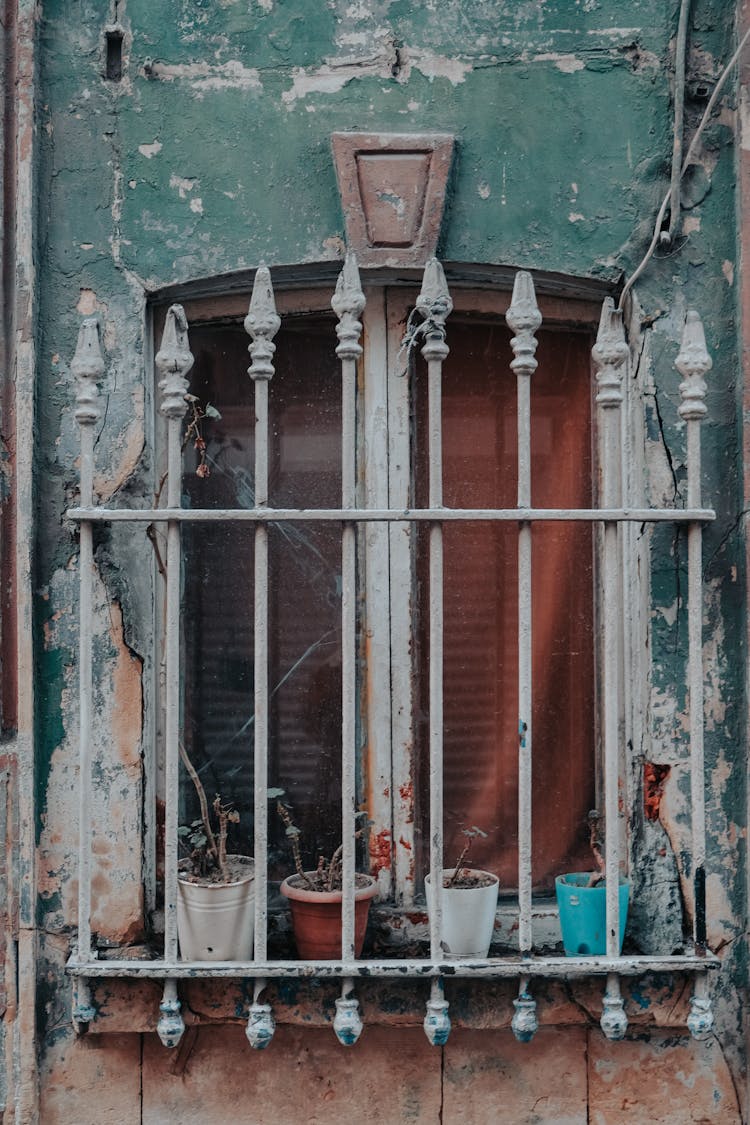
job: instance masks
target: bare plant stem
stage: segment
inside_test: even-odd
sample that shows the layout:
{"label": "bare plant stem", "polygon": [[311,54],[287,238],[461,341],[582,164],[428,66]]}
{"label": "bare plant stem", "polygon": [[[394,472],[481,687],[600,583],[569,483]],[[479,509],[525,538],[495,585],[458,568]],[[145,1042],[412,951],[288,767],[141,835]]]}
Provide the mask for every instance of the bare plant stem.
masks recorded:
{"label": "bare plant stem", "polygon": [[[304,871],[301,858],[298,833],[296,831],[292,833],[288,833],[291,844],[295,865],[296,874],[300,877],[306,887],[311,890],[314,890],[314,885]],[[277,812],[286,829],[295,828],[291,817],[288,811],[281,801],[277,801]]]}
{"label": "bare plant stem", "polygon": [[228,810],[222,806],[220,796],[217,795],[213,804],[213,808],[219,824],[218,843],[218,863],[222,878],[227,883],[229,879],[227,864],[226,844],[228,821],[229,819]]}
{"label": "bare plant stem", "polygon": [[450,887],[454,886],[458,878],[464,861],[470,849],[472,841],[471,838],[469,838],[459,856],[453,873],[444,885],[445,886]]}
{"label": "bare plant stem", "polygon": [[179,746],[180,756],[193,783],[199,800],[201,816],[207,841],[207,850],[214,858],[218,858],[218,851],[214,834],[211,827],[208,804],[204,788],[181,740]]}
{"label": "bare plant stem", "polygon": [[597,810],[591,810],[588,816],[589,827],[590,831],[590,847],[598,870],[592,873],[589,879],[588,886],[594,886],[605,879],[606,873],[606,865],[604,857],[602,853],[598,837],[598,828],[600,817]]}

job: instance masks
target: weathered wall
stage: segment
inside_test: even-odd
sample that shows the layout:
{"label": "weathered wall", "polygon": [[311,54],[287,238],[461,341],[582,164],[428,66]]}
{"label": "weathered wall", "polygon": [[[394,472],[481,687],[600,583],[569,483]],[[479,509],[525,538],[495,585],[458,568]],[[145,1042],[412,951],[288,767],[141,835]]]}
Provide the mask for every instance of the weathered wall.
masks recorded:
{"label": "weathered wall", "polygon": [[[679,248],[653,263],[639,288],[632,326],[638,357],[634,378],[647,401],[647,492],[656,503],[684,496],[683,437],[676,422],[679,377],[672,367],[685,308],[701,309],[714,360],[704,432],[705,500],[719,512],[706,543],[707,612],[710,941],[725,956],[717,1041],[703,1047],[643,1027],[629,1044],[607,1045],[576,1004],[561,1005],[563,1030],[548,1027],[529,1048],[519,1048],[506,1032],[460,1031],[440,1056],[414,1029],[370,1029],[354,1054],[343,1056],[330,1031],[283,1028],[267,1055],[251,1055],[237,1027],[202,1029],[183,1074],[150,1032],[73,1039],[63,966],[75,917],[76,779],[75,536],[61,516],[75,495],[77,441],[69,366],[81,313],[102,312],[108,369],[97,492],[149,496],[154,486],[148,447],[154,417],[145,312],[147,295],[165,285],[267,264],[313,263],[341,257],[344,231],[328,138],[333,130],[452,131],[459,145],[440,252],[445,261],[498,263],[613,280],[631,271],[645,248],[667,180],[671,151],[670,52],[677,11],[662,0],[528,0],[371,0],[317,4],[268,0],[120,0],[116,12],[126,31],[124,78],[119,84],[103,80],[103,27],[115,10],[93,0],[45,0],[40,24],[37,441],[37,784],[40,922],[44,954],[39,983],[44,1122],[233,1120],[257,1090],[265,1109],[247,1108],[244,1120],[344,1120],[356,1089],[381,1120],[487,1120],[490,1106],[508,1107],[506,1120],[575,1121],[591,1120],[728,1121],[737,1119],[735,1084],[743,1081],[739,990],[745,983],[745,870],[744,567],[739,548],[741,461],[736,312],[737,237],[735,220],[733,84],[700,152],[700,168],[691,179]],[[153,732],[140,726],[153,701],[152,597],[149,550],[103,531],[97,549],[97,745],[108,747],[96,780],[96,930],[108,940],[138,940],[142,926],[141,846],[142,761]],[[643,758],[672,766],[658,823],[633,825],[638,935],[643,947],[680,934],[681,922],[658,931],[647,924],[668,894],[678,903],[688,819],[683,668],[675,654],[683,636],[684,544],[663,533],[653,558],[653,685],[643,743],[635,747],[631,783],[637,795]],[[732,48],[733,10],[723,0],[694,0],[690,78],[714,78]],[[686,119],[692,128],[705,103],[689,100]]]}

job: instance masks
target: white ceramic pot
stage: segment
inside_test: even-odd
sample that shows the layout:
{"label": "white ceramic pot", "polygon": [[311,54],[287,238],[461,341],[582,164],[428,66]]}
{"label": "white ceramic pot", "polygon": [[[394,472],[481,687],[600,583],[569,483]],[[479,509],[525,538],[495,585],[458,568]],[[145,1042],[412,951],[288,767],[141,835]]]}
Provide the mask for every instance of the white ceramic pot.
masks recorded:
{"label": "white ceramic pot", "polygon": [[235,882],[228,884],[200,884],[178,877],[177,918],[181,959],[201,961],[244,961],[252,959],[254,930],[254,861],[251,857],[235,856],[228,859],[240,860],[247,875]]}
{"label": "white ceramic pot", "polygon": [[[488,875],[492,881],[487,886],[443,888],[442,898],[443,912],[442,944],[447,959],[465,957],[483,958],[487,956],[492,938],[497,905],[499,882],[495,874],[475,869],[468,869],[472,875]],[[429,914],[431,912],[433,895],[431,873],[425,877],[425,890]],[[453,875],[453,869],[443,869],[443,877]]]}

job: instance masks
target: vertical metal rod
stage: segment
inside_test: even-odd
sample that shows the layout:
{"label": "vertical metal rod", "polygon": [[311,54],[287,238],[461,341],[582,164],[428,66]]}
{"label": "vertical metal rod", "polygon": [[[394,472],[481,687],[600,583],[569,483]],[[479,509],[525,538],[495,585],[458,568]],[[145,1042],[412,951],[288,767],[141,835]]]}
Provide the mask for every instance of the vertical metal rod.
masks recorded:
{"label": "vertical metal rod", "polygon": [[[692,840],[694,893],[694,915],[693,924],[696,952],[705,953],[706,935],[705,898],[705,863],[706,859],[705,816],[704,743],[702,632],[702,524],[692,521],[688,528],[688,675]],[[687,313],[680,350],[674,364],[684,379],[680,386],[681,400],[679,412],[687,427],[687,502],[689,507],[701,501],[701,445],[700,424],[707,411],[705,374],[711,369],[712,361],[707,352],[703,327],[698,313],[692,310]]]}
{"label": "vertical metal rod", "polygon": [[[602,582],[604,609],[602,620],[604,658],[603,681],[603,710],[606,851],[606,953],[610,958],[619,956],[619,844],[620,838],[619,819],[619,624],[616,616],[606,609],[616,603],[618,592],[618,531],[616,521],[606,521],[604,527]],[[597,370],[598,393],[595,400],[600,409],[600,460],[602,480],[602,507],[618,506],[621,489],[620,441],[621,437],[622,369],[628,355],[620,310],[615,309],[612,299],[607,297],[603,305],[597,339],[591,355]]]}
{"label": "vertical metal rod", "polygon": [[[356,532],[354,523],[344,523],[342,531],[342,847],[342,960],[352,960],[355,954],[356,778]],[[350,252],[346,257],[331,304],[338,318],[337,331],[339,342],[335,352],[341,361],[342,377],[342,509],[350,509],[356,507],[356,421],[357,361],[363,352],[359,341],[362,329],[360,320],[365,304],[355,255]]]}
{"label": "vertical metal rod", "polygon": [[[79,845],[78,932],[77,953],[79,961],[90,961],[93,956],[91,936],[92,740],[92,652],[93,634],[92,607],[93,563],[93,531],[91,522],[83,521],[80,526],[79,580],[80,584],[79,695]],[[105,371],[101,350],[99,321],[88,317],[80,326],[76,350],[71,366],[77,384],[75,417],[80,429],[81,454],[80,465],[80,505],[85,508],[93,506],[93,464],[94,428],[100,418],[98,381]],[[79,1006],[85,1005],[87,999],[79,989]]]}
{"label": "vertical metal rod", "polygon": [[[532,594],[532,530],[530,522],[520,522],[518,533],[518,696],[519,710],[518,733],[518,863],[519,905],[519,946],[522,954],[530,954],[533,944],[532,921]],[[514,333],[511,343],[514,354],[511,366],[517,377],[517,431],[518,439],[517,462],[517,500],[519,508],[529,508],[531,504],[531,434],[530,379],[537,366],[535,355],[537,342],[534,334],[541,324],[542,318],[537,305],[532,277],[528,272],[520,271],[515,279],[511,303],[506,314],[506,322]]]}
{"label": "vertical metal rod", "polygon": [[[254,842],[255,882],[254,959],[259,962],[267,961],[268,787],[269,693],[268,688],[269,615],[268,530],[266,526],[259,524],[255,528],[254,549],[254,743],[253,761],[254,783]],[[264,265],[256,271],[249,309],[243,326],[252,339],[249,348],[252,362],[247,372],[254,381],[255,405],[255,502],[257,507],[268,506],[269,427],[268,422],[268,384],[274,374],[273,357],[276,348],[272,341],[282,323],[276,311],[270,273]]]}
{"label": "vertical metal rod", "polygon": [[[181,578],[181,536],[179,520],[170,520],[167,524],[166,629],[165,654],[165,882],[164,891],[165,961],[176,962],[178,945],[177,930],[178,829],[179,791],[180,687],[180,600]],[[187,320],[181,306],[173,305],[168,310],[160,349],[155,358],[155,364],[162,377],[159,384],[162,395],[160,411],[167,419],[167,507],[175,509],[181,507],[182,454],[181,443],[182,423],[187,406],[185,396],[188,386],[186,376],[193,364],[193,357],[189,349]]]}
{"label": "vertical metal rod", "polygon": [[[443,531],[441,522],[432,522],[429,528],[429,770],[430,860],[432,895],[432,908],[430,912],[430,945],[432,960],[442,958],[443,867]],[[449,352],[445,339],[445,321],[453,307],[442,267],[435,257],[426,263],[422,287],[415,306],[424,319],[421,328],[425,341],[421,351],[428,364],[428,501],[431,508],[442,508],[442,365]]]}

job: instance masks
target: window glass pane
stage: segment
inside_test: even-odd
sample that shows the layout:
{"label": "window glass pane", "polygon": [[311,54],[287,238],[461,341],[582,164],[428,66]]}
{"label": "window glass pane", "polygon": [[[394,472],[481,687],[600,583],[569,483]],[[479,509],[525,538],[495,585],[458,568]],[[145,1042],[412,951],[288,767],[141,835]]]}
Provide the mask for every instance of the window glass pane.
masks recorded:
{"label": "window glass pane", "polygon": [[[286,789],[308,861],[314,865],[319,850],[329,853],[340,841],[340,740],[341,718],[340,593],[340,526],[290,522],[269,527],[270,690],[269,783]],[[235,803],[242,816],[232,844],[244,853],[252,853],[253,808],[253,559],[254,529],[250,524],[184,525],[184,737],[189,754],[199,770],[210,800],[216,792]],[[276,338],[276,373],[269,386],[269,503],[276,507],[328,507],[340,505],[340,373],[334,351],[335,335],[332,317],[287,322]],[[191,441],[185,451],[184,504],[194,507],[251,507],[254,503],[254,386],[248,375],[248,337],[240,327],[202,327],[191,330],[191,346],[196,358],[190,391],[220,412],[221,418],[202,422],[208,477],[196,473],[201,457]],[[291,860],[282,830],[271,810],[272,875],[287,875]],[[184,817],[198,815],[191,782],[182,778]]]}
{"label": "window glass pane", "polygon": [[[517,747],[518,743],[517,640],[517,527],[515,523],[446,524],[444,534],[444,706],[445,862],[453,862],[462,848],[461,828],[478,825],[488,836],[473,843],[470,861],[499,873],[502,889],[517,886]],[[533,530],[533,876],[536,887],[548,887],[558,871],[591,864],[585,850],[585,817],[594,800],[594,691],[592,529],[585,523],[536,524]],[[517,482],[516,380],[509,367],[512,356],[507,328],[495,322],[450,318],[448,336],[451,352],[444,366],[443,393],[444,503],[450,507],[515,507]],[[538,368],[532,379],[532,504],[552,507],[591,505],[590,340],[581,333],[554,330],[539,332]],[[418,735],[422,795],[425,791],[428,736],[427,534],[421,530],[418,562],[419,654],[417,665],[420,696]],[[420,360],[415,381],[415,412],[417,419],[417,503],[426,505],[426,377]],[[427,862],[427,810],[420,810],[422,868]]]}

